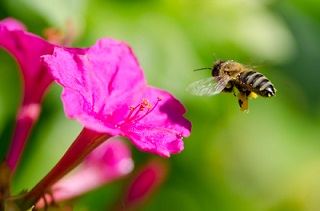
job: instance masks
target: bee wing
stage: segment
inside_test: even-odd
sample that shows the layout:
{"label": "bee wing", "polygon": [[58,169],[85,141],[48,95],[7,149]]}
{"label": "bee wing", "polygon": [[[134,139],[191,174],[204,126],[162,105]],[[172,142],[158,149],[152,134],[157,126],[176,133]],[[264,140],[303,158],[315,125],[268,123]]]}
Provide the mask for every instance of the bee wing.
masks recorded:
{"label": "bee wing", "polygon": [[225,88],[227,84],[230,79],[228,76],[223,77],[215,76],[217,77],[212,77],[203,79],[192,83],[187,87],[187,91],[195,95],[202,96],[207,95],[205,96],[210,96],[218,94]]}

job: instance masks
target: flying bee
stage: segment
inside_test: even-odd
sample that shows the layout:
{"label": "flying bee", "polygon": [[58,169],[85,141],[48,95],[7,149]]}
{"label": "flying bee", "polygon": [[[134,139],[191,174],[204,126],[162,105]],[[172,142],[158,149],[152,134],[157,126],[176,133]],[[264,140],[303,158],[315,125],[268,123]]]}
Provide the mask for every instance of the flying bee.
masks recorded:
{"label": "flying bee", "polygon": [[217,60],[211,68],[202,68],[196,70],[208,69],[212,69],[212,77],[204,79],[194,82],[187,87],[187,91],[195,95],[201,96],[205,95],[210,96],[218,94],[221,92],[232,93],[235,95],[235,87],[239,91],[237,96],[239,105],[242,111],[248,111],[248,98],[255,98],[259,95],[263,97],[270,97],[275,96],[276,90],[270,80],[260,73],[252,70],[239,63],[232,60]]}

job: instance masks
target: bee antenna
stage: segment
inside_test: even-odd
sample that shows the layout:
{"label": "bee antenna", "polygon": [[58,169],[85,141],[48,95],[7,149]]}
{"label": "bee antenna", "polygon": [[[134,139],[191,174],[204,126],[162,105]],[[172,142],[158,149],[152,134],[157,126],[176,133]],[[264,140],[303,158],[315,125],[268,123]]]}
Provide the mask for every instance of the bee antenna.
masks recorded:
{"label": "bee antenna", "polygon": [[203,68],[196,69],[193,71],[205,70],[206,69],[210,69],[211,70],[213,68],[205,67]]}
{"label": "bee antenna", "polygon": [[213,54],[214,60],[217,61],[217,59],[216,54]]}

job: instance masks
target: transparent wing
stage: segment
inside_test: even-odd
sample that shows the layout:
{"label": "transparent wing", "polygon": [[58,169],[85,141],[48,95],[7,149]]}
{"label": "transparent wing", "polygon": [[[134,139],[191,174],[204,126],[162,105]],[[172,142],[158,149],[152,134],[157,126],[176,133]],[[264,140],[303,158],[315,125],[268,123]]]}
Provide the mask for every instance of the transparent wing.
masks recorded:
{"label": "transparent wing", "polygon": [[186,90],[192,94],[200,96],[210,96],[218,94],[225,88],[227,84],[230,79],[228,76],[221,77],[217,76],[218,77],[212,77],[203,79],[192,83],[188,86]]}

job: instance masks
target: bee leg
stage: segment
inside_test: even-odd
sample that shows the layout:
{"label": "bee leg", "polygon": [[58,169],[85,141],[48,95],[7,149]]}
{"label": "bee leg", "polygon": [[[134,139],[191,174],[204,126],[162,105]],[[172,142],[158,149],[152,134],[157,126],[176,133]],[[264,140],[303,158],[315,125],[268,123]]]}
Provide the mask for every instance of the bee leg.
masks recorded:
{"label": "bee leg", "polygon": [[223,89],[223,92],[228,93],[229,93],[233,92],[234,94],[234,92],[233,87],[228,87],[227,89],[227,87]]}
{"label": "bee leg", "polygon": [[238,95],[238,101],[241,111],[248,111],[248,97],[245,92],[239,92]]}

